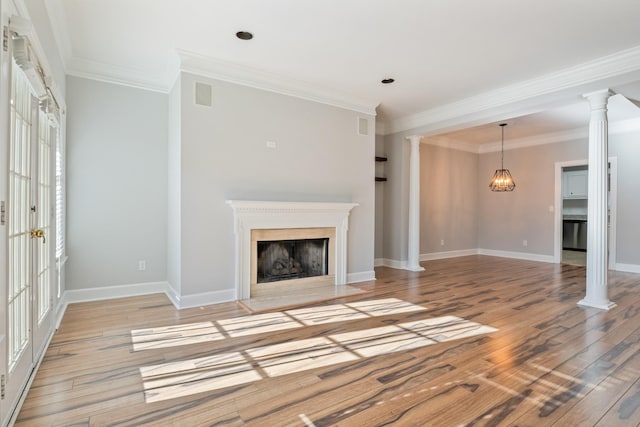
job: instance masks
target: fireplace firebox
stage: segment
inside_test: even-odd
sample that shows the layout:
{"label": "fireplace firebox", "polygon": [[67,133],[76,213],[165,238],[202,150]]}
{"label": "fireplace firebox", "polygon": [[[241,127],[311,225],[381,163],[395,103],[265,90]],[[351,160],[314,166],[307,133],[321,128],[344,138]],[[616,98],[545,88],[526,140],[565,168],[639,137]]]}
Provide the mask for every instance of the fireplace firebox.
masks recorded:
{"label": "fireplace firebox", "polygon": [[264,283],[303,278],[329,275],[329,238],[315,238],[313,239],[301,239],[270,241],[257,241],[258,260],[257,267],[257,283]]}

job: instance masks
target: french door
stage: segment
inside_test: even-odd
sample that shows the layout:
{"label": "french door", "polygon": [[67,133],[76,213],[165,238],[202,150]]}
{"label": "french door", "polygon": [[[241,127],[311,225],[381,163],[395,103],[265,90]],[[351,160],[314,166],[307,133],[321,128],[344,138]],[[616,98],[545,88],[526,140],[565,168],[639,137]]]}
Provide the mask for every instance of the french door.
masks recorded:
{"label": "french door", "polygon": [[6,306],[7,324],[7,367],[6,392],[9,402],[15,402],[19,397],[53,329],[52,289],[53,279],[52,245],[54,238],[52,222],[52,151],[57,133],[47,117],[46,106],[37,99],[23,70],[14,61],[12,67],[8,204],[7,208],[8,242],[8,273]]}

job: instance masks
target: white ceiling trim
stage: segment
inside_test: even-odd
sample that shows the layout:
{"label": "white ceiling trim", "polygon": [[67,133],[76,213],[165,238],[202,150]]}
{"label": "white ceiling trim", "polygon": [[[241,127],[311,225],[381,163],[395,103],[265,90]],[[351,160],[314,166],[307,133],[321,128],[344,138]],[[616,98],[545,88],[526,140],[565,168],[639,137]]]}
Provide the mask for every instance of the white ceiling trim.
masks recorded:
{"label": "white ceiling trim", "polygon": [[[526,138],[512,139],[504,144],[504,151],[549,144],[558,143],[582,139],[588,140],[590,130],[586,127],[567,131],[542,134]],[[421,143],[478,154],[482,154],[501,151],[502,144],[501,141],[482,144],[474,144],[445,137],[422,137]],[[640,119],[630,119],[613,123],[609,123],[608,130],[608,135],[636,132],[640,132]]]}
{"label": "white ceiling trim", "polygon": [[67,74],[70,75],[80,77],[142,89],[158,92],[168,93],[170,89],[169,78],[150,78],[149,74],[141,70],[116,66],[77,58],[70,58],[67,62]]}
{"label": "white ceiling trim", "polygon": [[[504,147],[505,150],[510,150],[541,145],[556,143],[589,138],[589,130],[587,126],[583,128],[560,132],[542,134],[530,137],[510,140],[509,142],[505,142]],[[608,135],[636,132],[640,131],[640,119],[630,119],[617,122],[610,122],[608,125]],[[480,154],[501,151],[501,142],[493,142],[477,145],[476,152]]]}
{"label": "white ceiling trim", "polygon": [[295,97],[375,116],[378,103],[373,101],[350,98],[329,89],[291,78],[220,60],[178,49],[177,53],[181,61],[180,67],[182,71],[232,83]]}
{"label": "white ceiling trim", "polygon": [[[549,144],[581,139],[588,139],[589,133],[588,128],[576,129],[568,131],[558,132],[538,135],[531,137],[517,139],[505,142],[504,147],[505,151],[529,147]],[[492,152],[497,152],[501,151],[501,142],[494,142],[479,145],[478,153],[480,154]]]}
{"label": "white ceiling trim", "polygon": [[468,143],[444,137],[426,137],[421,139],[421,143],[462,151],[474,153],[478,154],[481,147],[480,145]]}
{"label": "white ceiling trim", "polygon": [[436,129],[449,121],[499,108],[518,102],[524,102],[539,97],[582,86],[629,73],[640,71],[640,46],[626,50],[566,69],[490,91],[406,117],[392,121],[386,127],[387,133],[394,133],[424,127],[429,131]]}

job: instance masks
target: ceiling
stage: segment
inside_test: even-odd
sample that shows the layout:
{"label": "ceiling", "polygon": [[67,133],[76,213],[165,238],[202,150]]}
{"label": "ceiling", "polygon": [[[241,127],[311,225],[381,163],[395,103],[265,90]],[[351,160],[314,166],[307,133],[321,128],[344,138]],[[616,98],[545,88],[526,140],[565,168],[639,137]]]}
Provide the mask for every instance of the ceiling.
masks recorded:
{"label": "ceiling", "polygon": [[[511,120],[510,134],[523,138],[538,133],[559,132],[583,126],[588,122],[589,104],[579,96],[583,91],[610,88],[634,100],[640,98],[640,0],[446,0],[115,0],[44,0],[59,48],[68,74],[102,79],[167,92],[175,80],[180,63],[214,64],[208,70],[229,80],[270,82],[262,87],[305,96],[366,111],[377,112],[377,120],[388,132],[416,128],[427,122],[430,133],[478,144],[497,141],[496,123],[505,119]],[[610,113],[626,119],[640,116],[636,105],[622,102],[623,110]],[[251,41],[238,40],[234,34],[241,29],[255,34]],[[383,86],[381,79],[393,76],[395,83]]]}

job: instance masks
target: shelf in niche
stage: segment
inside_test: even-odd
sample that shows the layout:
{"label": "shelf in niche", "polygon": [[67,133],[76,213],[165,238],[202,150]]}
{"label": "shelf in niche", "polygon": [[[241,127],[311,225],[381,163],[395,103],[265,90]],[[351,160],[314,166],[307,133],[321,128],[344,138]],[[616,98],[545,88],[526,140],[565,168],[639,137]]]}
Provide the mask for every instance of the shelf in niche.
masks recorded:
{"label": "shelf in niche", "polygon": [[378,162],[385,162],[389,159],[385,156],[375,156],[375,161]]}
{"label": "shelf in niche", "polygon": [[375,177],[375,181],[378,182],[386,182],[387,180],[387,178],[385,177]]}

